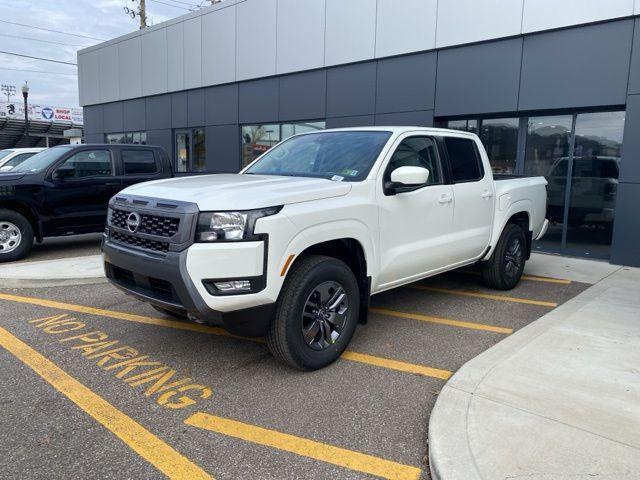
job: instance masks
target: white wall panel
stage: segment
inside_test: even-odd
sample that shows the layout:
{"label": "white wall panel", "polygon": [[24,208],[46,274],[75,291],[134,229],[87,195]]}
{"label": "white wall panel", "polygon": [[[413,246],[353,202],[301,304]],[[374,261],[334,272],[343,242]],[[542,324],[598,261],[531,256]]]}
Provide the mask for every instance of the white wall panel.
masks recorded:
{"label": "white wall panel", "polygon": [[183,23],[178,23],[167,27],[167,67],[168,71],[167,86],[169,91],[183,90],[184,86],[184,48]]}
{"label": "white wall panel", "polygon": [[[436,46],[443,47],[521,34],[521,28],[523,0],[440,0],[438,7],[438,20]],[[552,14],[550,10],[546,14]]]}
{"label": "white wall panel", "polygon": [[148,33],[143,34],[141,38],[142,56],[142,89],[143,95],[152,95],[167,92],[167,45],[166,28],[162,28]]}
{"label": "white wall panel", "polygon": [[232,82],[236,80],[236,5],[228,7],[202,16],[202,71],[203,85],[209,85]]}
{"label": "white wall panel", "polygon": [[607,19],[633,15],[634,0],[564,0],[560,1],[554,0],[524,0],[523,32],[526,33],[578,24],[593,22]]}
{"label": "white wall panel", "polygon": [[202,86],[202,47],[201,16],[186,20],[183,24],[183,44],[184,66],[184,89],[195,88]]}
{"label": "white wall panel", "polygon": [[640,15],[640,0],[635,0],[634,13],[636,15]]}
{"label": "white wall panel", "polygon": [[98,50],[99,54],[98,58],[99,64],[99,92],[100,102],[104,103],[119,100],[119,77],[118,50],[117,46],[113,45]]}
{"label": "white wall panel", "polygon": [[322,67],[324,63],[325,9],[325,0],[278,0],[277,39],[277,73],[285,73]]}
{"label": "white wall panel", "polygon": [[277,0],[247,0],[237,5],[237,80],[241,80],[272,75],[276,74],[276,22]]}
{"label": "white wall panel", "polygon": [[376,9],[376,0],[326,0],[326,27],[325,50],[325,65],[333,65],[358,61],[373,58],[375,53]]}
{"label": "white wall panel", "polygon": [[410,52],[434,49],[436,40],[437,0],[401,0],[378,0],[377,9],[376,49],[375,56],[380,57],[396,55]]}
{"label": "white wall panel", "polygon": [[100,102],[100,92],[99,77],[100,79],[99,62],[100,50],[94,50],[78,55],[79,71],[79,99],[80,105],[94,104]]}
{"label": "white wall panel", "polygon": [[142,94],[142,79],[141,56],[141,37],[137,36],[117,44],[118,49],[119,79],[119,91],[121,99],[140,97]]}

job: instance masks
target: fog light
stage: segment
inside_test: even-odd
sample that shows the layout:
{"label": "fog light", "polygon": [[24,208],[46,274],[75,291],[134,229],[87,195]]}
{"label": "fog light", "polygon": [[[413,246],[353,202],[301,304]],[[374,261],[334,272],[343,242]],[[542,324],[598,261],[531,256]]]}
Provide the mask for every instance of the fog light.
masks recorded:
{"label": "fog light", "polygon": [[233,281],[226,281],[214,282],[215,288],[221,292],[227,293],[238,292],[247,292],[251,291],[251,282],[248,280],[235,280]]}

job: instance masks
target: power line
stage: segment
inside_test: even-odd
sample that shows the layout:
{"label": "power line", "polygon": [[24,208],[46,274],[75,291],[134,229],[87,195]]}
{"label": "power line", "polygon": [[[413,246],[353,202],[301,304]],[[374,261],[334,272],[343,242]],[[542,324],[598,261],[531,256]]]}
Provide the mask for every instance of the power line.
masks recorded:
{"label": "power line", "polygon": [[176,5],[168,3],[158,0],[150,0],[150,1],[167,6],[174,7],[172,8],[180,9],[188,11],[192,11],[194,10],[193,8],[189,8],[183,7]]}
{"label": "power line", "polygon": [[2,33],[0,33],[0,36],[25,40],[28,40],[53,44],[66,46],[81,47],[85,47],[89,45],[76,44],[47,40],[30,37],[21,36]]}
{"label": "power line", "polygon": [[20,54],[13,52],[9,52],[0,50],[0,54],[3,54],[16,56],[20,57],[33,59],[50,62],[69,65],[74,66],[78,66],[76,65],[78,64],[69,62],[52,59],[21,54]]}
{"label": "power line", "polygon": [[50,29],[43,27],[19,23],[0,19],[0,22],[23,27],[55,33],[63,34],[77,37],[84,38],[101,41],[106,41],[105,39],[84,35],[80,34],[72,33]]}
{"label": "power line", "polygon": [[168,0],[179,4],[181,4],[193,7],[197,7],[199,6],[193,3],[190,3],[179,0]]}
{"label": "power line", "polygon": [[0,67],[0,70],[14,71],[21,72],[33,73],[52,74],[58,75],[73,76],[77,76],[77,74],[75,73],[69,73],[59,72],[47,71],[37,70],[25,69],[21,69],[5,67]]}

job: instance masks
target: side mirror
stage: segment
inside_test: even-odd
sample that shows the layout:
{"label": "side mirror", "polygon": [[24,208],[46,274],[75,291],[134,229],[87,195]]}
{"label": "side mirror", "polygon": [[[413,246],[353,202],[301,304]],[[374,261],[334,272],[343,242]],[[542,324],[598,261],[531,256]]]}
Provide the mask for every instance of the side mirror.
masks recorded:
{"label": "side mirror", "polygon": [[75,166],[70,164],[63,164],[54,171],[53,177],[56,179],[62,179],[71,177],[75,176],[76,170]]}
{"label": "side mirror", "polygon": [[412,191],[417,189],[424,185],[428,182],[429,174],[430,173],[428,169],[422,167],[408,166],[402,166],[392,171],[389,182],[385,182],[384,189],[386,194],[393,195],[400,193]]}

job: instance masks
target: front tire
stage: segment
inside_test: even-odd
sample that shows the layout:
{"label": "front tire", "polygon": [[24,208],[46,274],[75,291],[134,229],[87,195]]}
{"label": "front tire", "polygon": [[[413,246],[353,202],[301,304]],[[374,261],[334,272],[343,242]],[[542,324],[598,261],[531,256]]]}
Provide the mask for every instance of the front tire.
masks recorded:
{"label": "front tire", "polygon": [[514,288],[519,282],[522,276],[526,259],[526,240],[525,233],[520,225],[514,224],[508,224],[505,228],[500,238],[493,254],[490,260],[484,263],[482,270],[482,277],[486,286],[501,290],[509,290]]}
{"label": "front tire", "polygon": [[33,229],[29,221],[21,214],[12,210],[0,209],[0,263],[18,260],[26,256],[32,248],[34,237]]}
{"label": "front tire", "polygon": [[292,267],[281,292],[267,336],[267,344],[274,357],[286,364],[300,370],[315,370],[326,366],[338,359],[352,338],[358,321],[360,302],[358,283],[351,269],[342,261],[329,257],[312,255],[300,258]]}

